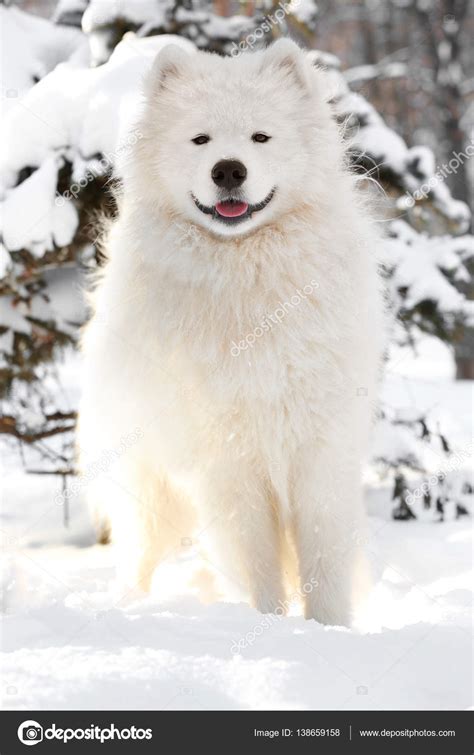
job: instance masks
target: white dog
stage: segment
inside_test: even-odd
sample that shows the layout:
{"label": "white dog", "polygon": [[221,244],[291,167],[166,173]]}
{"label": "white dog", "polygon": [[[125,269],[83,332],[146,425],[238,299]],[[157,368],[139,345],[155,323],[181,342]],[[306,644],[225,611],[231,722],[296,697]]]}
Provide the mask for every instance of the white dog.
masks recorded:
{"label": "white dog", "polygon": [[158,55],[148,82],[146,106],[139,126],[142,134],[125,173],[118,215],[105,243],[108,260],[93,298],[95,313],[84,334],[85,379],[78,434],[83,469],[107,450],[116,450],[133,430],[136,434],[113,467],[89,476],[88,495],[104,527],[106,520],[118,550],[118,565],[128,582],[147,589],[156,564],[196,532],[210,542],[209,560],[232,581],[243,587],[259,611],[271,612],[283,605],[291,577],[287,557],[295,564],[306,616],[328,624],[350,623],[364,520],[361,486],[361,464],[366,448],[382,338],[383,307],[375,255],[379,236],[357,190],[357,181],[347,168],[342,140],[325,94],[325,74],[313,68],[296,45],[285,39],[260,52],[229,59],[201,52],[191,55],[171,44]]}

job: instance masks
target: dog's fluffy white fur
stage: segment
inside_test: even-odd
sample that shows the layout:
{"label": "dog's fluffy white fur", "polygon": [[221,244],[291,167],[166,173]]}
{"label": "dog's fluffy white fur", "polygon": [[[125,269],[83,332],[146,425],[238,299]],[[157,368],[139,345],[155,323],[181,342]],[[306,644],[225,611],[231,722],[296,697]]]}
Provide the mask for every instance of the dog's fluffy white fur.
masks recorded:
{"label": "dog's fluffy white fur", "polygon": [[[325,74],[313,68],[296,45],[284,39],[264,51],[227,59],[201,52],[191,55],[172,45],[159,54],[148,79],[139,141],[125,170],[118,215],[106,240],[107,261],[93,296],[94,314],[84,333],[84,385],[79,424],[79,444],[83,471],[106,452],[121,448],[113,467],[103,464],[101,474],[86,474],[88,497],[102,525],[110,526],[124,580],[147,589],[156,564],[188,538],[207,540],[207,556],[218,572],[243,588],[259,611],[272,612],[284,604],[291,579],[297,577],[307,616],[332,625],[350,623],[364,530],[360,467],[366,450],[381,349],[384,316],[376,258],[379,234],[357,191],[357,181],[347,168],[343,142],[326,98]],[[271,196],[266,206],[238,222],[225,223],[214,213],[206,213],[198,206],[213,208],[222,197],[210,174],[220,159],[240,160],[248,171],[238,196],[252,206]],[[251,139],[256,132],[272,137],[264,143]],[[211,139],[198,145],[191,140],[203,133]],[[134,441],[123,444],[133,431]]]}

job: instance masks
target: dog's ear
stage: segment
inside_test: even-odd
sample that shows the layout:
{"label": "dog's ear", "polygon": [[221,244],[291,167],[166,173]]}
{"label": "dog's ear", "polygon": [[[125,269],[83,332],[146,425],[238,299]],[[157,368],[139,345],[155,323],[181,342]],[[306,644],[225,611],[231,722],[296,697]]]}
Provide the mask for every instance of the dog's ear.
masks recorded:
{"label": "dog's ear", "polygon": [[303,89],[309,92],[312,88],[312,82],[309,67],[303,52],[296,43],[287,38],[283,38],[276,41],[268,47],[264,54],[264,68],[270,67],[290,76],[292,76]]}
{"label": "dog's ear", "polygon": [[168,44],[158,53],[152,65],[149,77],[149,83],[151,92],[155,94],[164,89],[174,79],[182,77],[189,69],[189,65],[190,55],[178,45],[174,44]]}

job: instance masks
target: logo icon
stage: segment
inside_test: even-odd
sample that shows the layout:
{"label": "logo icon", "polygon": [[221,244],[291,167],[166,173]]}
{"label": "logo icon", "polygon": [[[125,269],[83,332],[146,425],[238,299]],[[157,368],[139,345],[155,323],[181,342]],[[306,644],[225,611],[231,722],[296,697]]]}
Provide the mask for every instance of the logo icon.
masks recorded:
{"label": "logo icon", "polygon": [[18,739],[24,744],[29,746],[37,744],[43,740],[43,728],[39,723],[33,720],[28,720],[21,724],[18,729]]}

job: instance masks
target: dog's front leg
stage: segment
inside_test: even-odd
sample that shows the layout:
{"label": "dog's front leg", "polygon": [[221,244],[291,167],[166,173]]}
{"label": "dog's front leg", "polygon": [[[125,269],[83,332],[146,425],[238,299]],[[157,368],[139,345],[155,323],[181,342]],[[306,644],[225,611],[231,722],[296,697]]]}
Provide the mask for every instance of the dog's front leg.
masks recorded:
{"label": "dog's front leg", "polygon": [[293,501],[293,532],[299,565],[301,593],[304,597],[306,618],[313,618],[324,624],[349,626],[351,622],[355,595],[360,589],[359,582],[365,572],[364,559],[361,542],[365,537],[359,462],[353,449],[343,449],[340,444],[329,444],[323,447],[309,446],[300,452],[294,466]]}
{"label": "dog's front leg", "polygon": [[206,519],[204,531],[210,542],[211,551],[210,558],[220,573],[226,576],[228,581],[249,594],[253,606],[263,613],[273,613],[278,608],[283,611],[284,593],[282,583],[280,541],[277,513],[267,485],[252,466],[238,459],[233,463],[227,461],[215,464],[208,472],[202,486],[202,504]]}

